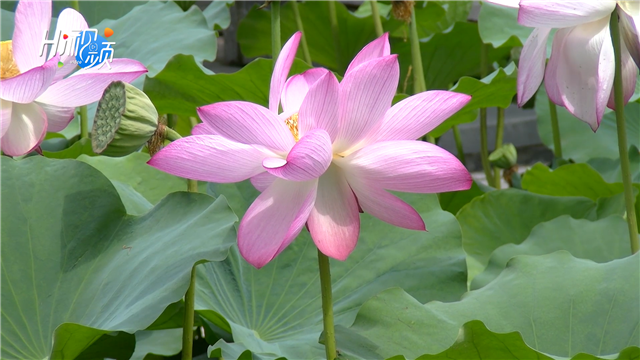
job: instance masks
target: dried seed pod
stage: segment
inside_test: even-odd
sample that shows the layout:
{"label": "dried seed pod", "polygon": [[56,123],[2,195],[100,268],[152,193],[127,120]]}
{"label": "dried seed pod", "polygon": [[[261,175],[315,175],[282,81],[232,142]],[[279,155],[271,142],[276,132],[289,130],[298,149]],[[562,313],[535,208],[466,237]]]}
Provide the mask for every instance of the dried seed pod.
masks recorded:
{"label": "dried seed pod", "polygon": [[406,1],[391,1],[392,5],[392,13],[395,18],[406,22],[410,22],[411,16],[414,6],[414,0],[408,0]]}

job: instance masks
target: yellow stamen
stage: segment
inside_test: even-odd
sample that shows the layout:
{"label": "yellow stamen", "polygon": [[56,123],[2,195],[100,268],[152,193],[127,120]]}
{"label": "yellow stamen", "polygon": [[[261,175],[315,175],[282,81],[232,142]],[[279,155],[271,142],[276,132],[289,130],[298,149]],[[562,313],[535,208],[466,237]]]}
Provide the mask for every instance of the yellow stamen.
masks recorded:
{"label": "yellow stamen", "polygon": [[298,113],[295,113],[285,120],[285,123],[288,127],[294,138],[296,142],[299,140],[298,119]]}
{"label": "yellow stamen", "polygon": [[16,76],[20,74],[20,71],[13,57],[12,46],[12,40],[0,42],[0,79],[8,79]]}

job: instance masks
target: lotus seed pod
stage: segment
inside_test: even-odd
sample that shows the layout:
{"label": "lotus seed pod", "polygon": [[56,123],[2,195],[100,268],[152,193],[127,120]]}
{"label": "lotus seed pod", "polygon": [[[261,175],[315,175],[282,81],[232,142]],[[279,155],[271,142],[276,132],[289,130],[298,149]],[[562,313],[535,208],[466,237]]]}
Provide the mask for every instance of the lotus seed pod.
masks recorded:
{"label": "lotus seed pod", "polygon": [[125,156],[137,151],[144,146],[153,135],[158,127],[158,113],[146,94],[132,85],[119,81],[114,81],[106,88],[96,110],[91,137],[93,151],[98,154],[115,157]]}
{"label": "lotus seed pod", "polygon": [[517,151],[514,145],[510,143],[507,143],[493,152],[489,156],[489,160],[493,165],[503,169],[510,169],[517,164]]}

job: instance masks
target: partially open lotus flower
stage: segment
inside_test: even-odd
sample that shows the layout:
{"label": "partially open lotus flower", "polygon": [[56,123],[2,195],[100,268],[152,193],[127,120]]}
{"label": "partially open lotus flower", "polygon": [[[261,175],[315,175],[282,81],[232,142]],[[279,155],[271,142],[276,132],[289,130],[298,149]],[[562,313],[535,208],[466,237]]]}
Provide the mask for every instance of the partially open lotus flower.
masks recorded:
{"label": "partially open lotus flower", "polygon": [[[50,26],[52,1],[28,1],[22,0],[18,4],[15,14],[15,27],[12,40],[1,42],[0,98],[1,109],[0,118],[0,145],[4,153],[13,156],[25,155],[35,149],[43,140],[47,131],[56,132],[63,130],[73,118],[75,107],[86,105],[100,99],[103,91],[110,82],[118,80],[130,82],[148,71],[139,61],[128,59],[113,59],[110,69],[106,67],[82,69],[67,77],[76,68],[73,56],[54,54],[47,61],[46,52],[41,56],[42,42]],[[70,33],[74,30],[86,30],[88,26],[82,15],[73,9],[65,9],[60,13],[56,27],[56,32]]]}
{"label": "partially open lotus flower", "polygon": [[[249,179],[262,193],[249,208],[240,223],[238,235],[239,250],[247,261],[258,268],[268,263],[292,242],[306,224],[316,245],[324,254],[344,261],[356,246],[360,228],[359,214],[361,210],[395,226],[417,230],[425,230],[425,225],[419,214],[409,205],[388,191],[432,193],[469,189],[472,182],[470,174],[455,156],[435,145],[416,140],[433,129],[469,102],[471,96],[447,91],[430,91],[417,94],[391,106],[399,80],[399,67],[396,55],[390,55],[388,38],[386,34],[368,45],[354,58],[340,84],[332,72],[324,69],[313,69],[285,81],[296,52],[299,35],[295,34],[284,47],[276,63],[272,80],[268,109],[256,104],[239,101],[221,102],[198,108],[203,123],[194,135],[174,141],[151,159],[149,164],[168,173],[192,179],[221,183],[231,183]],[[279,112],[279,102],[284,112]]]}
{"label": "partially open lotus flower", "polygon": [[[617,13],[621,20],[621,29],[623,41],[622,52],[622,67],[625,104],[630,99],[634,91],[640,59],[640,41],[638,29],[640,25],[640,3],[636,1],[591,0],[587,1],[545,0],[486,0],[493,3],[519,8],[518,21],[523,26],[536,27],[524,45],[520,60],[518,79],[518,104],[521,106],[533,96],[544,78],[546,91],[550,99],[556,104],[564,107],[576,117],[589,124],[594,131],[598,129],[606,107],[614,108],[613,85],[615,68],[613,47],[610,35],[609,24],[610,15],[617,7]],[[545,68],[547,56],[547,38],[553,36],[552,52],[548,63]],[[558,29],[555,34],[551,35],[552,29]]]}

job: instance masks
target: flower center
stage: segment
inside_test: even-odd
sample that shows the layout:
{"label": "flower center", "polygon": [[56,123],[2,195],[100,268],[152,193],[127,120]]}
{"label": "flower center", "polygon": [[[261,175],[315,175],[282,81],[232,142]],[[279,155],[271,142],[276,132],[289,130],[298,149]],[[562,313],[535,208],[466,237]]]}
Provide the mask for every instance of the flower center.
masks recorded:
{"label": "flower center", "polygon": [[296,142],[299,141],[298,119],[298,113],[295,113],[285,120],[285,123],[289,129],[293,136]]}
{"label": "flower center", "polygon": [[20,74],[20,71],[13,57],[12,46],[12,40],[0,42],[0,79],[8,79],[16,76]]}

